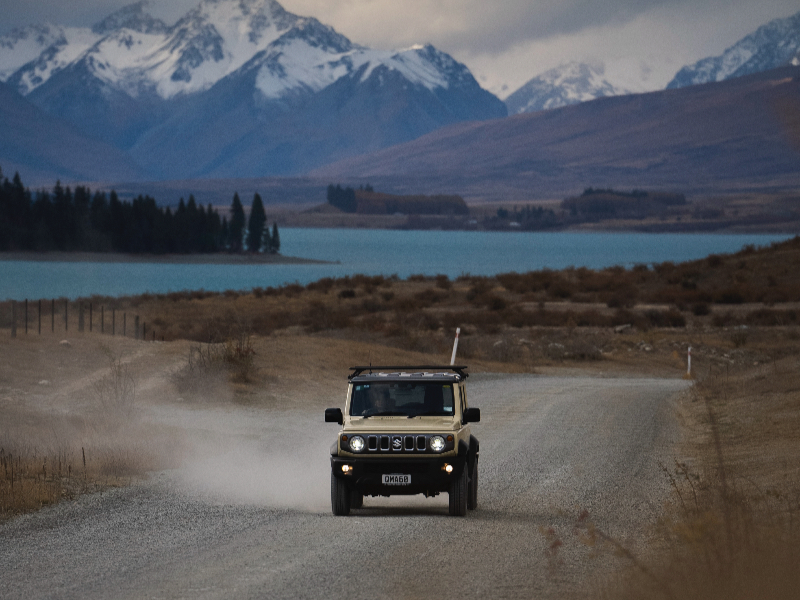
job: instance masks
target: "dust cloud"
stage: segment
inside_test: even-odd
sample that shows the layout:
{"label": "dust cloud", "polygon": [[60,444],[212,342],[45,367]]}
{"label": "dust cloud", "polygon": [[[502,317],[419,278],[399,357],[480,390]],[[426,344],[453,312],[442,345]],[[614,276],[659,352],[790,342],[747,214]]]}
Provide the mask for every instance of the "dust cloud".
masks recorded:
{"label": "dust cloud", "polygon": [[235,408],[169,409],[162,407],[159,422],[170,422],[179,429],[184,440],[184,452],[180,467],[174,471],[177,483],[189,494],[205,497],[210,502],[244,504],[312,512],[328,510],[330,501],[330,476],[329,449],[338,429],[326,427],[321,415],[307,411],[283,411]]}
{"label": "dust cloud", "polygon": [[299,392],[284,393],[279,400],[258,387],[254,406],[237,404],[230,386],[223,380],[202,381],[200,393],[183,394],[175,377],[184,371],[189,344],[144,345],[128,339],[110,339],[101,344],[87,337],[73,339],[66,345],[52,339],[27,339],[0,346],[0,454],[29,464],[30,478],[65,479],[70,494],[122,485],[147,485],[151,474],[178,493],[215,503],[233,503],[302,511],[328,511],[330,504],[330,476],[329,449],[339,429],[324,422],[318,399]]}

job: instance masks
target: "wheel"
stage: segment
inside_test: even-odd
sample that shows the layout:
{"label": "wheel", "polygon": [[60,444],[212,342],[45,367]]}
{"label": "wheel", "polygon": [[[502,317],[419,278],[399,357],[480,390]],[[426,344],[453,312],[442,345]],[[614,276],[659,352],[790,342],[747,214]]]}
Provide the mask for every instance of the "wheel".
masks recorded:
{"label": "wheel", "polygon": [[461,471],[461,473],[455,481],[451,485],[449,492],[449,514],[452,516],[462,516],[466,515],[467,511],[468,481],[467,465],[465,464]]}
{"label": "wheel", "polygon": [[337,516],[345,516],[349,514],[351,507],[351,494],[346,484],[331,473],[331,502],[333,514]]}
{"label": "wheel", "polygon": [[351,509],[358,509],[363,506],[364,498],[363,494],[356,490],[352,490],[350,497],[350,503]]}
{"label": "wheel", "polygon": [[476,509],[478,501],[478,461],[476,457],[472,471],[471,477],[469,479],[467,501],[467,506],[468,510],[472,510]]}

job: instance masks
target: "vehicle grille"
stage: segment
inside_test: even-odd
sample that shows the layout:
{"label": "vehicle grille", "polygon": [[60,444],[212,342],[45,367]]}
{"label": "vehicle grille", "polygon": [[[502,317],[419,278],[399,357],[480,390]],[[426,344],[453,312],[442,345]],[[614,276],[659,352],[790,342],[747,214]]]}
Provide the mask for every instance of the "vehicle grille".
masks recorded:
{"label": "vehicle grille", "polygon": [[384,434],[380,435],[365,435],[367,443],[367,453],[372,454],[416,454],[430,452],[429,447],[429,439],[433,434],[416,435],[404,434]]}

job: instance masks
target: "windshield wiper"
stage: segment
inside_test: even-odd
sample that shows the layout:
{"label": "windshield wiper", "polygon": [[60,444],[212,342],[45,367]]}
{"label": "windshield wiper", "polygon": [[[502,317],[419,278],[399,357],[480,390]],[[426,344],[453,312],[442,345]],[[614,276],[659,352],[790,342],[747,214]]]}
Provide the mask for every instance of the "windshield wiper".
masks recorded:
{"label": "windshield wiper", "polygon": [[408,418],[414,418],[420,416],[448,416],[447,414],[442,412],[443,411],[425,411],[419,413],[408,415]]}

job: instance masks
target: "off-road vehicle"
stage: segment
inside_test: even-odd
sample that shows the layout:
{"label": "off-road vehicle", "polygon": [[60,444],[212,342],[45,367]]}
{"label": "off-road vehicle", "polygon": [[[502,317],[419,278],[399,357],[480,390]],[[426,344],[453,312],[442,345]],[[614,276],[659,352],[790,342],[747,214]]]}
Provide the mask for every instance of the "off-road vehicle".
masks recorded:
{"label": "off-road vehicle", "polygon": [[480,409],[468,407],[465,383],[467,366],[359,366],[351,368],[344,414],[340,408],[325,409],[325,421],[339,423],[342,427],[331,449],[331,502],[334,515],[348,515],[351,509],[362,508],[364,496],[382,496],[424,494],[428,498],[447,491],[449,497],[449,514],[461,517],[477,505],[479,442],[470,432],[470,423],[480,422]]}

